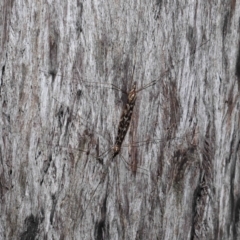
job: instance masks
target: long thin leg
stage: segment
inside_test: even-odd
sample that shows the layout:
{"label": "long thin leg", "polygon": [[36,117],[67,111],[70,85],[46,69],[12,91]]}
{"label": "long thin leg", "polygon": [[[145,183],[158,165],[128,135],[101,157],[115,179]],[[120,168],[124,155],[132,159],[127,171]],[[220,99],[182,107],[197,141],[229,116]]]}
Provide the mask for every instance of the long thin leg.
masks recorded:
{"label": "long thin leg", "polygon": [[108,172],[109,165],[111,164],[111,161],[108,161],[106,165],[104,167],[104,171],[102,175],[100,180],[95,189],[92,193],[90,197],[90,199],[87,204],[87,205],[82,214],[81,219],[82,219],[87,210],[87,209],[95,194],[100,184],[102,183],[106,176]]}
{"label": "long thin leg", "polygon": [[136,93],[137,93],[147,88],[155,85],[156,84],[156,80],[154,80],[152,81],[141,88],[136,91]]}
{"label": "long thin leg", "polygon": [[[131,169],[132,165],[132,164],[127,161],[123,156],[124,155],[119,154],[119,155],[122,159],[125,165],[130,167]],[[141,173],[148,175],[150,174],[146,173],[147,171],[148,173],[148,170],[144,168],[140,167],[137,167],[137,168],[143,170],[144,171],[146,171]],[[129,171],[131,170],[127,167],[127,168]]]}
{"label": "long thin leg", "polygon": [[[99,84],[102,85],[108,85],[113,86],[109,89],[117,90],[123,92],[124,94],[128,94],[127,93],[115,85],[113,84],[104,83],[98,82],[89,82],[82,80],[82,81],[87,83],[99,85]],[[78,67],[77,70],[80,77],[80,73]],[[108,88],[110,87],[105,87]]]}

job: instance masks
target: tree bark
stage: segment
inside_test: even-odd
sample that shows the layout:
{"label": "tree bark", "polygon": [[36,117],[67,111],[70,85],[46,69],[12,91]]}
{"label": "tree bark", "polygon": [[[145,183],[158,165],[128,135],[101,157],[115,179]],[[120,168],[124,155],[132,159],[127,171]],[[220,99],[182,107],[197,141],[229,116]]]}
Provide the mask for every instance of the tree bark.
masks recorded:
{"label": "tree bark", "polygon": [[[3,0],[1,4],[1,64],[0,69],[1,85],[0,196],[1,205],[0,224],[0,239],[205,239],[240,239],[240,231],[239,112],[240,66],[239,21],[240,5],[235,1],[199,1],[188,3],[181,1],[79,1],[37,1]],[[120,154],[111,161],[111,149],[116,138],[121,112],[126,102],[126,94],[136,81],[138,89],[155,80],[155,85],[142,90],[138,94],[129,131],[124,141]],[[102,165],[97,157],[108,150],[109,154],[104,155]],[[123,91],[112,89],[112,83]]]}

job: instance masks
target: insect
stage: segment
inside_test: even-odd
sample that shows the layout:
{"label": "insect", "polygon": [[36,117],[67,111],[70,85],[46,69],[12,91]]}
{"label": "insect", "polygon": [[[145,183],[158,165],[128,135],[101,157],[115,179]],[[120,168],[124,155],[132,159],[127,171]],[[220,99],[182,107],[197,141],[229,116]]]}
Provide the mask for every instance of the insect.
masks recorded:
{"label": "insect", "polygon": [[120,118],[116,140],[113,147],[112,160],[119,154],[121,147],[127,132],[129,128],[130,123],[137,96],[137,93],[149,87],[154,85],[156,82],[157,81],[152,81],[152,82],[144,86],[138,90],[136,90],[136,83],[135,81],[132,87],[132,88],[127,95],[127,102],[123,110]]}

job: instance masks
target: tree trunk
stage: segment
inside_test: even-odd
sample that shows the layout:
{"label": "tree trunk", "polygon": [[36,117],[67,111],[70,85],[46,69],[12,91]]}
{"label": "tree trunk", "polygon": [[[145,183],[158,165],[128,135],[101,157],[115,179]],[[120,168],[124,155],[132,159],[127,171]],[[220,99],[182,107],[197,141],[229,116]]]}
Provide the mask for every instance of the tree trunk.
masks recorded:
{"label": "tree trunk", "polygon": [[[187,4],[182,1],[79,1],[37,1],[3,0],[1,6],[1,102],[0,197],[1,204],[0,225],[0,239],[185,239],[240,239],[240,207],[239,116],[240,58],[239,21],[240,5],[233,1],[199,1]],[[154,80],[155,84],[138,92],[130,127],[122,146],[120,154],[111,160],[112,149],[116,136],[122,110],[126,101],[126,94],[136,81],[138,90]],[[122,90],[116,90],[111,84]],[[102,156],[107,150],[111,152]],[[103,163],[97,157],[102,157]]]}

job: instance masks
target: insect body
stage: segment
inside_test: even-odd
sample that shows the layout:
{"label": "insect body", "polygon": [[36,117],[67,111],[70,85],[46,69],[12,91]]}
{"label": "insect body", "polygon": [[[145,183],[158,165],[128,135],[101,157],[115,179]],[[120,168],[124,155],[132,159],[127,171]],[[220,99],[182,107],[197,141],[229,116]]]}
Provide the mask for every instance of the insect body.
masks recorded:
{"label": "insect body", "polygon": [[134,108],[137,95],[136,88],[136,82],[134,82],[132,90],[129,92],[126,105],[123,111],[120,119],[116,141],[113,148],[113,152],[112,159],[119,154],[121,147],[123,141],[125,137],[129,127],[132,115],[133,109]]}
{"label": "insect body", "polygon": [[[118,127],[118,131],[115,143],[112,149],[113,151],[112,156],[112,160],[119,154],[123,142],[129,127],[131,119],[137,96],[137,93],[146,88],[152,86],[157,82],[155,80],[151,82],[138,90],[136,90],[136,83],[135,81],[132,87],[132,88],[128,94],[127,92],[128,97],[127,98],[127,102],[123,110],[121,115],[120,120]],[[101,161],[103,160],[101,158],[97,158]],[[114,84],[113,87],[115,87]]]}

